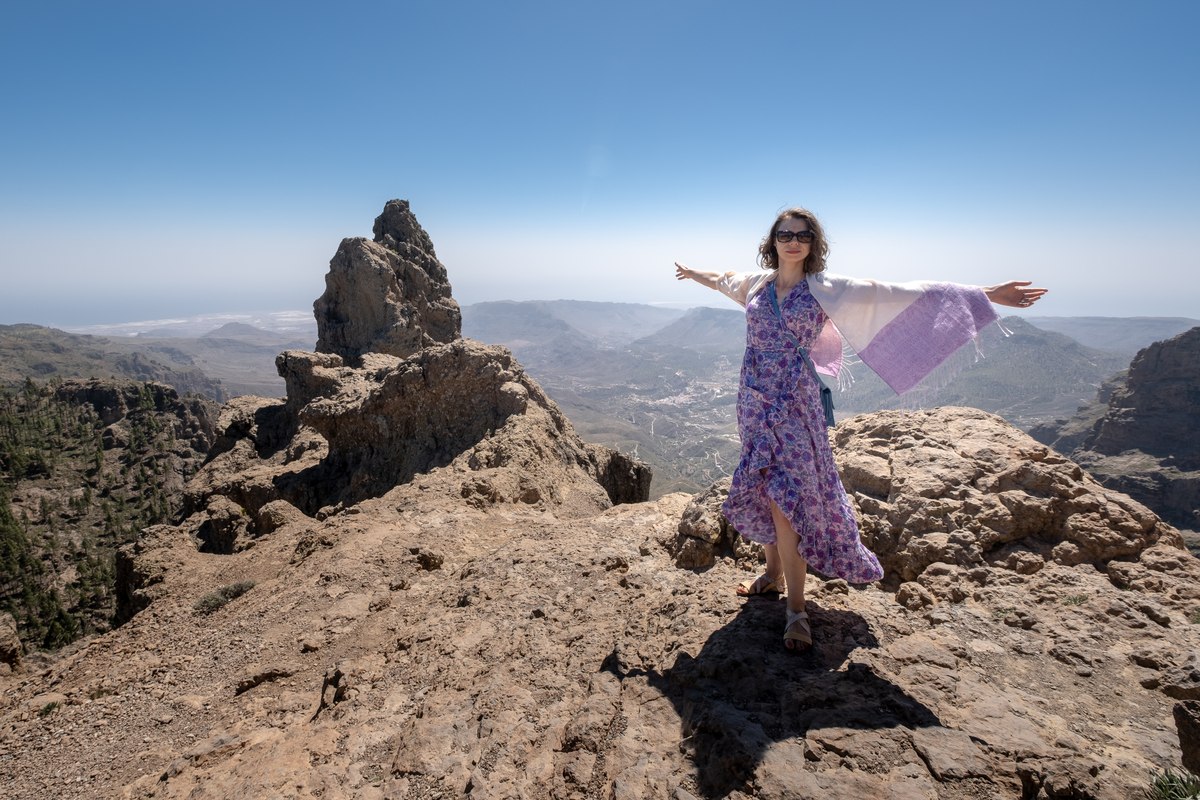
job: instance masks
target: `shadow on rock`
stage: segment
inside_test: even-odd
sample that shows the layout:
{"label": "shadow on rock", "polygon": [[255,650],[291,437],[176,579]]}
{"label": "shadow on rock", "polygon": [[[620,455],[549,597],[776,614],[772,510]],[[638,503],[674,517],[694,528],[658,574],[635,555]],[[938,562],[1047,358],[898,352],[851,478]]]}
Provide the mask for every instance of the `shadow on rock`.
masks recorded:
{"label": "shadow on rock", "polygon": [[811,731],[830,728],[867,730],[941,726],[935,714],[894,684],[876,674],[868,664],[846,659],[857,648],[879,646],[863,617],[853,612],[824,609],[810,600],[808,606],[816,647],[796,654],[783,649],[784,602],[752,598],[731,621],[711,635],[695,658],[683,651],[665,671],[623,669],[616,651],[603,666],[621,678],[641,674],[673,703],[682,721],[681,739],[696,766],[698,786],[707,798],[722,798],[734,790],[747,791],[767,750],[776,742],[803,739]]}

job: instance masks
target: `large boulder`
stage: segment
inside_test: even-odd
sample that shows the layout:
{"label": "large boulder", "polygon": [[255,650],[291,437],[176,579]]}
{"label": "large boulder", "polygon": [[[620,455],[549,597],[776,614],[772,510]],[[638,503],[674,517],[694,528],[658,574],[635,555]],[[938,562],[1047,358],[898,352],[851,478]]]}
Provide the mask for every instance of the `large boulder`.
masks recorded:
{"label": "large boulder", "polygon": [[949,407],[916,412],[882,412],[855,417],[834,428],[833,440],[843,481],[860,513],[864,542],[879,556],[889,581],[913,581],[928,565],[939,562],[968,567],[994,563],[1032,570],[1038,562],[1050,560],[1067,565],[1089,563],[1101,566],[1114,559],[1132,559],[1158,541],[1180,542],[1178,533],[1139,502],[1103,486],[1074,463],[992,414],[969,408]]}
{"label": "large boulder", "polygon": [[[1178,532],[1140,503],[1097,482],[1073,462],[991,414],[971,408],[948,407],[914,412],[885,411],[857,416],[839,424],[831,434],[842,480],[859,515],[864,543],[878,555],[885,572],[885,585],[894,586],[918,579],[932,564],[967,569],[995,565],[1026,574],[1040,570],[1045,563],[1106,565],[1115,559],[1131,560],[1158,542],[1182,546]],[[715,516],[728,490],[728,479],[695,500],[680,527],[679,553],[704,548],[695,541],[729,542]]]}

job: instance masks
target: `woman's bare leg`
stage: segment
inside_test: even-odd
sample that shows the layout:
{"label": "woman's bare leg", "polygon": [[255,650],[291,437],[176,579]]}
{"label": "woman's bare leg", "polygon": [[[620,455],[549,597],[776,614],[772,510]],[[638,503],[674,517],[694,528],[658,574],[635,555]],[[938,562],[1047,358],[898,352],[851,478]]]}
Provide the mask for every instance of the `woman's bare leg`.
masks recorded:
{"label": "woman's bare leg", "polygon": [[795,613],[805,610],[804,592],[807,562],[798,552],[798,536],[790,522],[777,505],[772,500],[770,506],[776,533],[776,546],[767,546],[767,570],[772,574],[779,574],[771,571],[772,551],[785,577],[787,588],[787,608]]}
{"label": "woman's bare leg", "polygon": [[779,555],[778,548],[773,544],[764,545],[765,557],[765,571],[767,575],[778,582],[782,581],[784,577],[783,572],[783,566]]}
{"label": "woman's bare leg", "polygon": [[785,631],[785,647],[790,650],[812,645],[806,616],[796,619],[792,617],[805,611],[804,591],[807,563],[798,550],[798,536],[790,522],[775,503],[771,501],[771,511],[776,533],[776,552],[782,566],[788,588],[787,595],[788,625]]}

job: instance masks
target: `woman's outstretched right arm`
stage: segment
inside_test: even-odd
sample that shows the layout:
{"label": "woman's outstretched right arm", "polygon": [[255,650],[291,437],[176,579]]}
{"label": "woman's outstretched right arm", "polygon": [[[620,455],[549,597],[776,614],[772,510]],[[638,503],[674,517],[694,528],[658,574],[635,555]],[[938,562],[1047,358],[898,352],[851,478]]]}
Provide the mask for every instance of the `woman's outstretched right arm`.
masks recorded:
{"label": "woman's outstretched right arm", "polygon": [[724,273],[708,272],[690,269],[686,266],[676,261],[676,276],[678,280],[692,280],[711,289],[717,289],[717,282],[723,277]]}

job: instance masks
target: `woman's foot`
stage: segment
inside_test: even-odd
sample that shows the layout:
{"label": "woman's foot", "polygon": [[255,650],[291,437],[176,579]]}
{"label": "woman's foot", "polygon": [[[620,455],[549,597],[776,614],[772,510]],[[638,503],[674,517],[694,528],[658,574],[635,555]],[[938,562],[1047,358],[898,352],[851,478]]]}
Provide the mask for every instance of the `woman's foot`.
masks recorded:
{"label": "woman's foot", "polygon": [[807,613],[803,611],[795,612],[787,609],[787,623],[785,628],[784,641],[785,648],[792,650],[804,649],[812,645],[812,639],[811,630]]}
{"label": "woman's foot", "polygon": [[749,596],[767,594],[778,594],[783,592],[784,586],[783,577],[773,578],[765,573],[752,580],[741,582],[735,591],[740,596]]}

